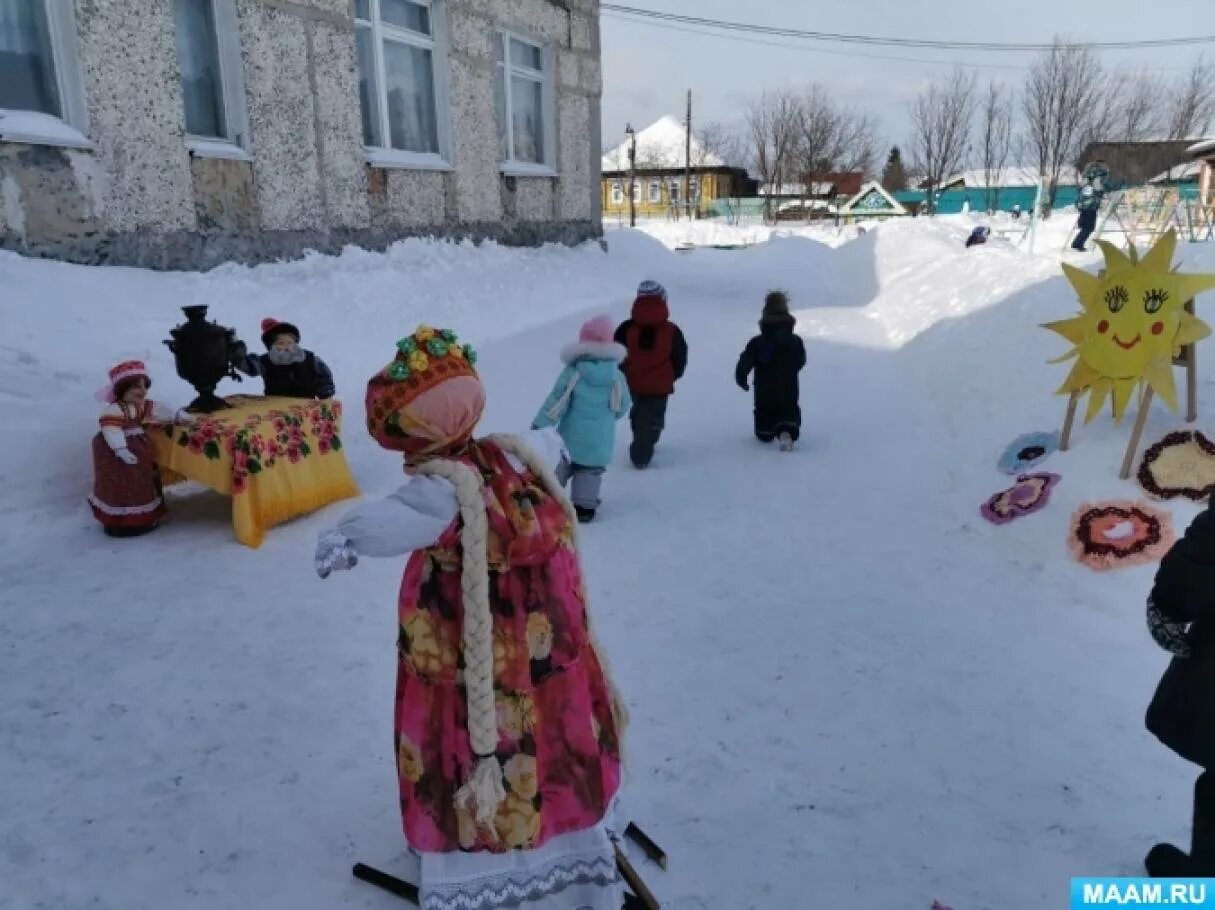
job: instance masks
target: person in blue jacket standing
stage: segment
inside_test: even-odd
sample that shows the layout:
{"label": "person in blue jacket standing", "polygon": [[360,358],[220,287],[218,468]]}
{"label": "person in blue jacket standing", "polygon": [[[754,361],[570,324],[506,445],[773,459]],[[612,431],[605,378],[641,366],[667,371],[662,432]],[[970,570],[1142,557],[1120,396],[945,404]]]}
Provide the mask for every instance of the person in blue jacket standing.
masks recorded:
{"label": "person in blue jacket standing", "polygon": [[1103,161],[1097,160],[1088,164],[1082,175],[1083,183],[1076,205],[1078,212],[1077,226],[1078,232],[1071,246],[1073,250],[1083,252],[1089,238],[1096,228],[1099,211],[1105,194],[1111,189],[1109,169]]}
{"label": "person in blue jacket standing", "polygon": [[561,358],[566,365],[533,423],[533,429],[556,426],[569,451],[569,462],[559,467],[558,478],[562,483],[571,482],[571,497],[580,523],[592,521],[601,502],[600,495],[603,474],[614,456],[616,424],[630,410],[632,403],[626,379],[618,367],[627,354],[626,347],[613,342],[613,322],[606,315],[593,318],[582,326],[578,342],[562,349]]}

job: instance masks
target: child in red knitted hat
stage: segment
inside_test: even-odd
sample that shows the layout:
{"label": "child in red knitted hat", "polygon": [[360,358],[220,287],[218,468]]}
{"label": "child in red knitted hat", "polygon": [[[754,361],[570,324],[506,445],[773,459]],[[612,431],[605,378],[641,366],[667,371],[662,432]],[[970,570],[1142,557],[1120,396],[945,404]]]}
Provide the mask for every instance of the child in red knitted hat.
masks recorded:
{"label": "child in red knitted hat", "polygon": [[401,807],[406,841],[421,860],[420,901],[423,907],[620,909],[623,898],[609,827],[621,772],[621,736],[625,717],[592,633],[576,540],[576,518],[553,473],[565,454],[560,437],[550,429],[519,436],[473,437],[486,402],[472,350],[450,332],[423,326],[398,342],[394,360],[370,379],[366,400],[368,431],[382,447],[403,454],[409,481],[388,498],[359,506],[318,539],[315,564],[320,577],[355,566],[360,556],[409,556],[398,595],[399,651],[394,724]]}
{"label": "child in red knitted hat", "polygon": [[245,354],[243,360],[238,360],[238,368],[247,375],[263,377],[265,385],[265,395],[297,398],[328,399],[336,395],[332,371],[315,353],[300,346],[300,330],[293,324],[268,317],[261,322],[261,339],[268,353],[257,355]]}
{"label": "child in red knitted hat", "polygon": [[107,403],[99,419],[100,430],[93,439],[94,491],[88,500],[94,515],[107,535],[115,537],[134,537],[155,530],[166,511],[162,495],[161,485],[151,446],[143,430],[146,423],[189,423],[193,418],[184,411],[173,412],[147,397],[152,382],[143,362],[131,360],[119,363],[109,371],[109,382],[96,396]]}

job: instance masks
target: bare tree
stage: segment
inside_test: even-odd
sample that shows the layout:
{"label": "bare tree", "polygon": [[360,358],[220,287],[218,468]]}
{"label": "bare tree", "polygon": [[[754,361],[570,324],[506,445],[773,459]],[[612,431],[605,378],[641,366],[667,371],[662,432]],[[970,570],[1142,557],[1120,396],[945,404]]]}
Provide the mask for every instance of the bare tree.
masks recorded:
{"label": "bare tree", "polygon": [[1113,110],[1107,118],[1108,134],[1109,138],[1122,141],[1139,141],[1157,138],[1163,130],[1162,111],[1165,106],[1167,91],[1165,83],[1159,75],[1145,69],[1136,71],[1122,71],[1111,77],[1105,93]]}
{"label": "bare tree", "polygon": [[935,208],[934,193],[946,177],[958,171],[964,163],[969,152],[971,127],[975,109],[975,76],[958,67],[948,76],[932,82],[917,98],[911,107],[913,130],[913,149],[918,168],[925,176],[924,187],[928,192],[927,203],[930,212]]}
{"label": "bare tree", "polygon": [[1199,138],[1209,129],[1215,117],[1215,66],[1200,57],[1189,72],[1168,94],[1166,132],[1169,139]]}
{"label": "bare tree", "polygon": [[979,140],[986,193],[985,208],[990,212],[999,208],[1000,188],[1011,150],[1012,122],[1012,106],[1010,94],[1006,87],[991,80],[982,98],[979,119],[980,135]]}
{"label": "bare tree", "polygon": [[736,125],[717,122],[708,122],[693,131],[695,142],[693,146],[693,166],[702,166],[713,160],[718,160],[729,167],[744,167],[747,158],[745,141]]}
{"label": "bare tree", "polygon": [[746,114],[747,130],[753,169],[761,184],[770,190],[765,202],[765,218],[772,218],[772,193],[777,192],[796,169],[794,154],[800,131],[800,106],[798,98],[791,92],[783,89],[763,93],[750,104]]}
{"label": "bare tree", "polygon": [[1100,62],[1090,49],[1065,43],[1057,37],[1052,46],[1038,58],[1027,75],[1023,97],[1028,146],[1036,157],[1039,169],[1047,183],[1045,203],[1053,207],[1063,169],[1078,157],[1084,143],[1094,138],[1108,109],[1106,105],[1107,80]]}

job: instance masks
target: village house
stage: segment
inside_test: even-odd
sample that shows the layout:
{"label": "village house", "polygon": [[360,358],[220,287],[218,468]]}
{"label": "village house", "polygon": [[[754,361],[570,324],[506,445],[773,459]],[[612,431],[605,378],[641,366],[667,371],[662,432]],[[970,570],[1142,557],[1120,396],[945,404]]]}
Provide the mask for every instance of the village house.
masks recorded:
{"label": "village house", "polygon": [[673,217],[687,213],[700,218],[712,208],[715,201],[755,194],[755,184],[743,168],[730,166],[702,144],[693,131],[689,154],[685,124],[677,118],[668,115],[635,134],[636,149],[632,209],[629,201],[630,151],[634,138],[629,138],[602,157],[600,202],[604,216],[627,219],[633,210],[638,217]]}
{"label": "village house", "polygon": [[84,0],[0,0],[0,248],[83,263],[111,263],[166,268],[204,268],[226,260],[253,262],[355,244],[376,249],[411,235],[490,237],[509,243],[574,242],[601,235],[598,181],[601,74],[598,0],[146,0],[137,3]]}

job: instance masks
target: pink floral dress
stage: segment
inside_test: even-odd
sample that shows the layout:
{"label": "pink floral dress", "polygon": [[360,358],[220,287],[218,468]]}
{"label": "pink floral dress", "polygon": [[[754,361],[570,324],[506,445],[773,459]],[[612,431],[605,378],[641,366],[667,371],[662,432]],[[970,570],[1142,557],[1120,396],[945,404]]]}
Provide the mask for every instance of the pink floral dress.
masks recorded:
{"label": "pink floral dress", "polygon": [[394,726],[404,828],[409,845],[421,852],[500,852],[536,848],[559,835],[591,828],[605,816],[620,784],[620,746],[606,678],[589,636],[584,592],[568,516],[529,472],[516,471],[502,451],[488,441],[474,442],[460,459],[483,474],[489,529],[488,553],[500,759],[507,796],[490,830],[478,827],[470,814],[455,807],[455,795],[476,764],[469,742],[461,663],[462,619],[460,520],[454,521],[434,545],[414,553],[407,564],[399,594],[399,657]]}

